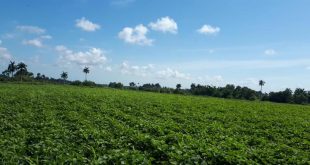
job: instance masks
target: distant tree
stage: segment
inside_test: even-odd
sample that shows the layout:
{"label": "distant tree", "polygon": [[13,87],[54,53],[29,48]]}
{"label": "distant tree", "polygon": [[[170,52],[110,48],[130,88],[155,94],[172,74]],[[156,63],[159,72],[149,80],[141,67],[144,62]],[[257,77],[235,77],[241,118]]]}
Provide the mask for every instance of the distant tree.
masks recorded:
{"label": "distant tree", "polygon": [[173,92],[173,93],[178,94],[184,94],[184,91],[181,90],[181,84],[177,84],[176,87],[176,88]]}
{"label": "distant tree", "polygon": [[136,84],[134,82],[130,82],[129,85],[131,87],[136,87]]}
{"label": "distant tree", "polygon": [[129,85],[129,89],[133,89],[136,90],[137,89],[137,85],[133,82],[130,82]]}
{"label": "distant tree", "polygon": [[181,88],[181,84],[177,84],[176,86],[176,90],[180,90]]}
{"label": "distant tree", "polygon": [[196,86],[193,82],[190,87],[191,90],[193,90],[197,87]]}
{"label": "distant tree", "polygon": [[241,86],[237,86],[234,90],[233,94],[233,98],[239,99],[243,99],[242,92],[242,87]]}
{"label": "distant tree", "polygon": [[4,70],[2,73],[2,77],[3,76],[7,78],[9,77],[10,73],[8,70]]}
{"label": "distant tree", "polygon": [[85,81],[87,81],[87,75],[90,71],[88,66],[87,68],[86,65],[83,70],[83,71],[85,74]]}
{"label": "distant tree", "polygon": [[40,80],[41,78],[41,73],[37,73],[37,75],[35,79]]}
{"label": "distant tree", "polygon": [[158,83],[155,83],[157,84],[154,84],[154,86],[158,91],[161,87],[162,86]]}
{"label": "distant tree", "polygon": [[265,85],[265,81],[261,80],[259,80],[259,85],[261,88],[260,90],[262,94],[262,87]]}
{"label": "distant tree", "polygon": [[233,94],[235,89],[235,86],[231,84],[227,84],[224,88],[223,86],[221,93],[223,98],[233,98]]}
{"label": "distant tree", "polygon": [[253,90],[247,87],[242,87],[241,90],[241,95],[243,99],[250,100],[255,100],[257,98],[257,94],[256,91]]}
{"label": "distant tree", "polygon": [[13,75],[16,70],[17,70],[17,66],[15,65],[15,61],[10,61],[10,64],[8,66],[7,71],[10,72],[11,76],[12,79],[13,77]]}
{"label": "distant tree", "polygon": [[300,104],[306,104],[308,100],[307,92],[303,89],[299,88],[298,88],[294,91],[293,98],[295,103]]}
{"label": "distant tree", "polygon": [[96,83],[91,81],[85,81],[81,84],[84,86],[88,86],[92,87],[96,86]]}
{"label": "distant tree", "polygon": [[23,76],[27,75],[28,74],[27,65],[25,63],[22,62],[18,63],[16,68],[17,68],[16,76],[17,74],[20,78],[20,81],[22,81]]}
{"label": "distant tree", "polygon": [[164,87],[160,88],[160,91],[158,92],[163,93],[173,93],[174,91],[174,89],[173,88]]}
{"label": "distant tree", "polygon": [[64,82],[65,84],[65,82],[68,77],[68,73],[63,71],[61,74],[61,78],[62,78]]}
{"label": "distant tree", "polygon": [[148,83],[146,84],[141,85],[143,86],[139,86],[139,90],[148,91],[156,92],[160,92],[161,88],[161,85],[159,83],[153,84]]}
{"label": "distant tree", "polygon": [[308,99],[308,103],[310,103],[310,91],[308,91],[307,94]]}
{"label": "distant tree", "polygon": [[112,88],[119,88],[119,89],[123,88],[123,84],[119,82],[118,83],[114,82],[110,82],[108,86]]}
{"label": "distant tree", "polygon": [[291,90],[287,88],[286,90],[277,92],[270,92],[269,95],[269,101],[283,103],[291,103],[293,100],[292,90]]}
{"label": "distant tree", "polygon": [[31,77],[29,78],[34,78],[34,74],[31,72],[27,72],[27,76]]}
{"label": "distant tree", "polygon": [[262,99],[262,93],[263,95],[262,91],[262,87],[265,85],[265,81],[261,80],[259,80],[259,86],[261,87],[260,92],[260,96]]}

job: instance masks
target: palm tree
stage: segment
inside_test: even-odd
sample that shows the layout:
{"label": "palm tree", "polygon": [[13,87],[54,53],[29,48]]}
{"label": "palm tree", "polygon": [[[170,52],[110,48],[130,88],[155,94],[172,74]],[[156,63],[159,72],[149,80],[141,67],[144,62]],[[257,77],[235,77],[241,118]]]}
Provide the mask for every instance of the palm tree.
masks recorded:
{"label": "palm tree", "polygon": [[61,78],[62,78],[64,82],[65,84],[65,82],[68,77],[68,73],[63,71],[61,74]]}
{"label": "palm tree", "polygon": [[136,87],[136,84],[134,82],[130,82],[129,85],[131,87]]}
{"label": "palm tree", "polygon": [[265,85],[265,81],[261,80],[259,80],[259,85],[261,88],[260,90],[261,96],[262,98],[262,87]]}
{"label": "palm tree", "polygon": [[180,90],[181,88],[181,84],[177,84],[176,87],[177,90]]}
{"label": "palm tree", "polygon": [[85,81],[87,81],[87,75],[90,71],[88,66],[87,68],[86,65],[83,70],[83,71],[85,74]]}
{"label": "palm tree", "polygon": [[17,70],[16,75],[19,75],[20,77],[20,81],[22,81],[22,76],[27,74],[28,73],[27,69],[27,65],[25,63],[21,62],[17,64],[16,68]]}
{"label": "palm tree", "polygon": [[10,61],[10,65],[9,63],[7,71],[11,73],[11,78],[13,78],[13,75],[16,70],[17,70],[17,66],[15,65],[15,61]]}

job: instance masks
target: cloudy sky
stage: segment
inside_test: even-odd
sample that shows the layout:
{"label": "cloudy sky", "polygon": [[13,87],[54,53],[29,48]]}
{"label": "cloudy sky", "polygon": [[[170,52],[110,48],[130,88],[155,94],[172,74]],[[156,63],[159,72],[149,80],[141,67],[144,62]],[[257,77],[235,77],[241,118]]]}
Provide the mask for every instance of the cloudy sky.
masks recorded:
{"label": "cloudy sky", "polygon": [[281,90],[287,87],[292,88],[300,87],[310,90],[310,0],[262,0],[258,1],[240,0],[222,0],[218,1],[200,0],[79,0],[1,0],[0,11],[0,68],[2,72],[7,66],[8,61],[13,60],[17,62],[22,61],[29,65],[29,70],[35,74],[39,72],[48,76],[59,78],[62,71],[69,72],[69,80],[84,79],[82,69],[85,65],[90,67],[89,79],[98,83],[107,83],[113,81],[119,81],[126,84],[132,81],[139,83],[159,83],[166,86],[174,87],[176,83],[181,83],[183,87],[188,87],[192,83],[208,84],[221,86],[229,83],[259,89],[258,80],[262,79],[266,81],[265,90]]}

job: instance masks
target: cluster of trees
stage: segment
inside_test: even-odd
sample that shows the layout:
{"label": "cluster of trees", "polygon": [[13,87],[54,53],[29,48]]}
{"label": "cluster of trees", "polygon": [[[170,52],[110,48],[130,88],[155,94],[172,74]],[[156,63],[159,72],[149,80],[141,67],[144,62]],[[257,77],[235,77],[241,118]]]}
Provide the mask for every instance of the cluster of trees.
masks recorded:
{"label": "cluster of trees", "polygon": [[112,88],[116,88],[121,89],[125,86],[121,83],[119,81],[118,83],[116,82],[110,82],[108,86]]}
{"label": "cluster of trees", "polygon": [[17,64],[13,61],[10,61],[10,62],[6,70],[3,71],[1,75],[1,79],[9,78],[13,80],[20,80],[18,81],[28,80],[33,78],[33,74],[32,72],[28,72],[27,65],[25,63],[21,62]]}
{"label": "cluster of trees", "polygon": [[290,89],[287,88],[286,90],[277,92],[271,92],[268,94],[265,93],[262,98],[263,101],[267,101],[283,103],[287,103],[304,104],[309,104],[310,102],[310,91],[305,91],[305,90],[300,88],[296,88],[294,92]]}
{"label": "cluster of trees", "polygon": [[90,72],[89,67],[86,67],[82,70],[85,75],[85,79],[83,82],[78,80],[72,81],[68,81],[68,72],[63,71],[58,79],[48,77],[43,74],[39,73],[34,77],[33,73],[28,71],[27,65],[25,63],[21,62],[17,64],[11,60],[6,70],[4,70],[0,76],[0,81],[36,81],[43,82],[60,83],[81,86],[92,86],[105,87],[107,86],[112,88],[125,89],[137,90],[153,92],[164,93],[184,94],[193,95],[208,96],[224,98],[228,98],[250,100],[258,100],[285,103],[308,104],[310,103],[310,91],[305,91],[304,89],[298,88],[293,92],[290,88],[283,91],[266,93],[262,93],[262,89],[265,83],[262,79],[257,83],[261,87],[260,91],[256,91],[246,87],[237,86],[229,84],[224,87],[219,87],[207,85],[195,84],[191,84],[190,89],[181,89],[181,84],[177,84],[176,88],[162,87],[159,83],[153,84],[149,83],[140,85],[130,81],[129,86],[125,86],[119,82],[111,82],[107,85],[101,84],[97,84],[94,82],[87,80],[87,76]]}
{"label": "cluster of trees", "polygon": [[86,67],[82,70],[85,74],[85,81],[82,82],[78,80],[76,81],[68,81],[68,72],[64,72],[64,71],[60,74],[60,78],[56,78],[48,77],[43,74],[39,73],[38,72],[36,76],[35,77],[33,73],[28,71],[28,67],[25,63],[21,62],[17,64],[16,65],[15,61],[10,61],[7,68],[0,75],[0,81],[35,81],[42,82],[57,83],[61,83],[75,85],[95,86],[98,85],[93,82],[89,81],[87,81],[87,75],[90,71],[89,67]]}
{"label": "cluster of trees", "polygon": [[199,85],[193,84],[191,84],[190,93],[194,95],[211,96],[215,97],[228,98],[240,99],[253,100],[259,99],[260,93],[260,92],[255,91],[247,87],[242,87],[238,86],[236,87],[233,85],[229,84],[224,87],[218,87],[206,85],[206,86],[198,84]]}
{"label": "cluster of trees", "polygon": [[[181,89],[181,84],[177,84],[175,88],[162,87],[159,83],[153,84],[148,83],[140,86],[136,85],[134,82],[130,82],[128,87],[124,87],[126,88],[134,90],[148,91],[151,92],[166,93],[183,94],[205,96],[210,96],[215,97],[236,99],[251,100],[258,100],[276,102],[283,103],[310,104],[310,91],[305,91],[304,89],[298,88],[293,92],[290,88],[283,91],[276,92],[264,93],[262,89],[265,83],[262,79],[258,83],[261,89],[258,91],[253,90],[247,87],[236,86],[231,84],[229,84],[224,87],[219,87],[207,85],[195,84],[191,84],[190,89]],[[121,83],[110,83],[109,87],[118,88],[123,88],[123,85]],[[117,86],[110,84],[121,84]]]}
{"label": "cluster of trees", "polygon": [[151,92],[166,93],[183,94],[187,93],[187,90],[185,93],[185,90],[181,90],[181,84],[177,84],[177,88],[176,89],[167,87],[163,87],[158,83],[153,84],[151,83],[147,83],[140,86],[135,84],[134,82],[130,82],[128,87],[126,87],[126,88],[134,90],[148,91]]}

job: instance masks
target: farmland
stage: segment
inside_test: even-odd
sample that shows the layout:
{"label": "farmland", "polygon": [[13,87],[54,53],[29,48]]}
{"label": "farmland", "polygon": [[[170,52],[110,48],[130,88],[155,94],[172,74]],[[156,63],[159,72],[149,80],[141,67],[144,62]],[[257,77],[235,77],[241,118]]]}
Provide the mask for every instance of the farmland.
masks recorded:
{"label": "farmland", "polygon": [[206,97],[186,96],[111,89],[107,88],[92,88],[61,85],[0,84],[0,164],[32,164],[47,164],[53,163],[83,164],[87,163],[100,164],[160,164],[177,164],[181,163],[214,164],[306,164],[310,164],[310,106],[271,103],[267,102],[254,102]]}

